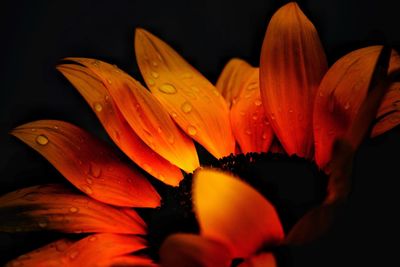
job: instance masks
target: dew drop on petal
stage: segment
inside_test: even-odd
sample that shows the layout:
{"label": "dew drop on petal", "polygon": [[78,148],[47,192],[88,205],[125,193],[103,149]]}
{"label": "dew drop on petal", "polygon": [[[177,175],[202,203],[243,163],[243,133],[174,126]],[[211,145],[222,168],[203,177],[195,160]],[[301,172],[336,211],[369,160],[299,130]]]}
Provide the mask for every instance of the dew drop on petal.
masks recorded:
{"label": "dew drop on petal", "polygon": [[96,241],[97,239],[97,237],[95,236],[91,236],[90,238],[89,236],[89,241],[92,242]]}
{"label": "dew drop on petal", "polygon": [[103,108],[101,104],[99,103],[94,103],[94,108],[97,112],[101,112]]}
{"label": "dew drop on petal", "polygon": [[153,71],[152,70],[151,75],[153,78],[158,78],[159,77],[159,73]]}
{"label": "dew drop on petal", "polygon": [[70,207],[69,211],[72,213],[76,213],[80,210],[76,207]]}
{"label": "dew drop on petal", "polygon": [[90,186],[86,185],[82,185],[81,188],[82,191],[89,195],[93,194],[93,191]]}
{"label": "dew drop on petal", "polygon": [[38,144],[43,146],[48,144],[49,140],[47,137],[48,136],[43,135],[39,135],[36,137],[36,141]]}
{"label": "dew drop on petal", "polygon": [[92,184],[93,182],[94,181],[90,178],[87,178],[86,181],[88,184]]}
{"label": "dew drop on petal", "polygon": [[151,86],[155,85],[155,81],[152,79],[148,79],[148,84]]}
{"label": "dew drop on petal", "polygon": [[76,250],[69,253],[69,257],[72,261],[73,260],[76,258],[77,258],[77,257],[79,253],[80,252]]}
{"label": "dew drop on petal", "polygon": [[260,99],[256,99],[258,100],[254,100],[256,101],[254,102],[256,106],[261,106],[262,105],[262,101]]}
{"label": "dew drop on petal", "polygon": [[38,225],[40,228],[44,228],[47,227],[48,223],[45,221],[40,221],[39,220]]}
{"label": "dew drop on petal", "polygon": [[293,113],[293,109],[289,109],[288,113],[289,111],[289,113]]}
{"label": "dew drop on petal", "polygon": [[39,199],[40,198],[40,194],[39,193],[31,192],[32,193],[28,193],[23,196],[24,199],[30,201],[35,201]]}
{"label": "dew drop on petal", "polygon": [[262,139],[265,140],[267,139],[267,133],[264,132],[262,135]]}
{"label": "dew drop on petal", "polygon": [[248,129],[244,132],[248,135],[252,135],[250,134],[252,133],[250,129]]}
{"label": "dew drop on petal", "polygon": [[350,103],[348,102],[346,102],[344,108],[346,110],[348,110],[350,107]]}
{"label": "dew drop on petal", "polygon": [[151,63],[153,67],[157,67],[158,65],[159,64],[155,61],[152,61]]}
{"label": "dew drop on petal", "polygon": [[92,163],[91,162],[89,169],[89,174],[94,177],[97,178],[101,176],[101,168],[98,166]]}
{"label": "dew drop on petal", "polygon": [[166,83],[166,84],[161,85],[159,88],[160,91],[166,94],[175,94],[177,91],[177,89],[171,84]]}
{"label": "dew drop on petal", "polygon": [[188,102],[187,101],[182,104],[181,108],[184,113],[189,113],[192,109],[192,105]]}
{"label": "dew drop on petal", "polygon": [[190,136],[191,135],[193,136],[197,134],[197,130],[193,125],[189,125],[191,126],[188,126],[187,130]]}
{"label": "dew drop on petal", "polygon": [[170,115],[174,118],[177,118],[177,113],[174,112]]}

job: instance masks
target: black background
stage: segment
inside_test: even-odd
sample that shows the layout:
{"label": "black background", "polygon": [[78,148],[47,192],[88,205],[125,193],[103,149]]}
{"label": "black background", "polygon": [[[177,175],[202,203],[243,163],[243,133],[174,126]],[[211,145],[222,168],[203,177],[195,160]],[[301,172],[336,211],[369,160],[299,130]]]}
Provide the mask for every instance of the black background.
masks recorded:
{"label": "black background", "polygon": [[[0,34],[1,38],[0,79],[0,194],[25,186],[63,180],[60,174],[37,153],[8,135],[11,129],[23,123],[38,119],[59,119],[71,122],[108,140],[95,116],[78,93],[72,87],[55,69],[55,65],[64,57],[72,56],[97,58],[117,65],[138,79],[139,73],[134,57],[133,40],[135,27],[144,27],[168,42],[191,63],[214,83],[224,65],[231,57],[240,57],[258,66],[260,49],[267,24],[273,12],[288,1],[118,1],[109,1],[0,1]],[[392,266],[398,261],[396,239],[399,196],[397,184],[400,144],[400,132],[398,128],[389,133],[364,143],[360,149],[355,162],[354,185],[347,209],[328,236],[315,244],[294,250],[291,257],[294,266],[357,266],[361,265]],[[312,0],[299,2],[303,10],[313,22],[318,30],[330,64],[351,50],[380,42],[385,39],[396,47],[400,47],[399,1],[385,1]],[[18,235],[0,234],[0,264],[19,254],[41,245],[55,237],[41,233],[30,235]]]}

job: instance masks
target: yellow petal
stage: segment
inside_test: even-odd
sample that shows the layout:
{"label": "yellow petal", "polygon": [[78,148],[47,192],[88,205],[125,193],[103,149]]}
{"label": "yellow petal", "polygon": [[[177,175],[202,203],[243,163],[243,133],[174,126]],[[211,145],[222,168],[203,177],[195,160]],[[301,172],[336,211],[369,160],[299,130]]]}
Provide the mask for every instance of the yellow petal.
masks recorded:
{"label": "yellow petal", "polygon": [[279,9],[274,15],[269,23],[263,44],[260,62],[260,78],[262,99],[267,115],[276,135],[289,155],[296,154],[302,157],[312,158],[313,147],[312,114],[315,95],[320,82],[327,69],[327,64],[324,52],[316,30],[312,24],[300,9],[296,3],[292,2]]}
{"label": "yellow petal", "polygon": [[240,97],[238,97],[235,104],[233,104],[231,111],[231,115],[232,129],[235,137],[238,142],[243,153],[254,152],[267,152],[272,142],[274,136],[273,131],[265,114],[260,95],[259,78],[259,69],[254,67],[248,77],[243,77],[244,81],[242,84],[244,88],[241,93]]}
{"label": "yellow petal", "polygon": [[107,63],[99,61],[93,65],[93,60],[81,58],[68,58],[71,60],[83,65],[91,70],[102,82],[106,87],[113,100],[130,126],[141,139],[153,150],[173,164],[188,172],[193,172],[199,165],[197,154],[192,140],[182,133],[156,98],[145,88],[141,84],[125,73],[121,71],[115,71],[115,67]]}
{"label": "yellow petal", "polygon": [[[175,186],[184,178],[179,168],[175,166],[156,153],[147,145],[139,137],[132,129],[115,104],[102,81],[88,68],[75,64],[61,64],[57,68],[77,89],[90,105],[111,138],[118,147],[139,166],[156,178],[168,184]],[[116,72],[120,71],[116,66],[115,68]]]}
{"label": "yellow petal", "polygon": [[276,267],[277,265],[274,255],[271,253],[262,253],[257,255],[250,257],[252,258],[247,259],[242,263],[237,266],[240,267]]}
{"label": "yellow petal", "polygon": [[242,91],[245,87],[244,83],[246,82],[253,71],[253,68],[248,63],[243,60],[236,58],[229,61],[224,68],[218,79],[216,86],[221,94],[225,99],[227,103],[229,108],[234,104],[240,95]]}
{"label": "yellow petal", "polygon": [[154,95],[163,105],[179,126],[191,137],[202,145],[212,154],[216,157],[220,158],[234,152],[235,144],[230,125],[228,108],[225,101],[216,88],[191,66],[170,47],[164,42],[148,32],[142,29],[137,29],[135,36],[135,48],[137,60],[140,69],[146,83]]}
{"label": "yellow petal", "polygon": [[63,186],[59,185],[43,185],[25,188],[5,195],[0,197],[0,215],[2,219],[0,222],[0,230],[8,232],[34,231],[41,230],[53,230],[71,233],[106,232],[115,233],[142,234],[146,234],[146,226],[144,222],[135,211],[123,208],[118,208],[103,204],[99,202],[80,194],[75,193]]}
{"label": "yellow petal", "polygon": [[250,186],[229,174],[211,169],[203,169],[196,172],[194,176],[193,187],[193,195],[194,209],[199,222],[202,236],[218,241],[226,245],[231,251],[233,258],[237,258],[248,257],[264,245],[275,245],[284,239],[284,233],[278,216],[275,209],[263,196]]}
{"label": "yellow petal", "polygon": [[189,234],[175,234],[170,236],[166,239],[161,247],[160,252],[161,263],[163,267],[190,267],[194,266],[211,267],[227,267],[231,266],[231,256],[228,249],[220,243],[197,235]]}
{"label": "yellow petal", "polygon": [[80,190],[93,198],[106,203],[119,206],[142,207],[157,207],[160,203],[160,197],[148,180],[138,171],[132,168],[119,160],[110,147],[83,130],[71,124],[65,122],[53,120],[41,120],[22,125],[14,129],[11,133],[41,154],[73,184]]}

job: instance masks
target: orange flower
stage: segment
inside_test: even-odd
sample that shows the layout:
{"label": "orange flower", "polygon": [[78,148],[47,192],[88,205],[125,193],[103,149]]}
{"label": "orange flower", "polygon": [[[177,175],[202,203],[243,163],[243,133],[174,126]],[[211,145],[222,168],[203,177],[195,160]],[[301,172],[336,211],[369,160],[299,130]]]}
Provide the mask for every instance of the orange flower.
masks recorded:
{"label": "orange flower", "polygon": [[[400,117],[393,103],[399,101],[400,83],[393,80],[400,70],[400,58],[396,52],[380,46],[362,48],[344,56],[328,69],[324,52],[315,28],[295,3],[289,3],[277,11],[270,21],[263,44],[259,68],[252,67],[240,59],[233,59],[226,65],[215,87],[163,41],[143,29],[136,29],[135,40],[136,58],[148,89],[115,66],[98,60],[83,58],[68,58],[56,68],[71,82],[90,105],[114,143],[145,172],[168,185],[178,186],[186,173],[193,173],[193,202],[195,214],[200,226],[200,235],[179,233],[169,236],[160,248],[161,266],[230,266],[234,259],[245,259],[239,266],[276,266],[275,258],[265,247],[306,242],[323,233],[336,209],[348,195],[352,156],[374,121],[372,137],[385,132],[399,124]],[[43,230],[54,230],[69,233],[86,233],[90,235],[78,240],[60,240],[22,256],[9,263],[30,266],[157,266],[150,257],[135,253],[149,246],[144,237],[147,233],[146,223],[133,208],[155,208],[161,206],[161,197],[146,177],[138,170],[119,160],[108,146],[80,128],[62,121],[42,120],[25,124],[14,129],[11,133],[36,150],[52,163],[79,192],[63,185],[48,185],[25,188],[0,197],[1,230],[9,232]],[[271,151],[275,135],[287,154],[314,160],[329,176],[328,193],[323,203],[305,215],[286,235],[274,206],[251,186],[228,173],[208,168],[201,169],[194,140],[218,159],[234,154]]]}

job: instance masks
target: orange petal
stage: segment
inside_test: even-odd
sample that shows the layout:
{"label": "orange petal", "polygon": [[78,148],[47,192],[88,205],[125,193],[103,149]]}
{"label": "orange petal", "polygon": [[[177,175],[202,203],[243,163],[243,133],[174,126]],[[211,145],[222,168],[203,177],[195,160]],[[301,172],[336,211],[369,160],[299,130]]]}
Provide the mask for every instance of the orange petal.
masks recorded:
{"label": "orange petal", "polygon": [[289,155],[295,154],[299,156],[311,158],[313,150],[312,114],[315,95],[320,82],[327,69],[327,64],[324,52],[316,30],[312,24],[300,9],[296,3],[292,2],[279,9],[274,15],[269,23],[263,44],[260,62],[260,79],[262,100],[269,120],[279,140]]}
{"label": "orange petal", "polygon": [[93,60],[81,58],[70,58],[66,60],[71,60],[83,65],[95,74],[107,88],[108,92],[123,115],[131,127],[140,138],[157,153],[173,164],[188,172],[193,172],[199,165],[197,154],[193,142],[185,135],[180,130],[175,124],[163,107],[151,93],[138,82],[122,71],[116,71],[116,67],[104,62],[96,61],[97,63],[93,65]]}
{"label": "orange petal", "polygon": [[225,266],[227,267],[231,266],[231,256],[229,250],[219,242],[196,235],[190,234],[175,234],[170,236],[166,239],[161,247],[160,252],[161,263],[163,267],[189,267],[193,266],[212,267],[221,267]]}
{"label": "orange petal", "polygon": [[[348,54],[340,59],[329,69],[321,83],[315,103],[314,114],[315,158],[319,166],[324,167],[329,161],[331,156],[333,141],[338,138],[343,137],[353,123],[356,116],[367,94],[372,74],[382,46],[372,46],[365,48],[359,49]],[[396,54],[392,53],[389,72],[393,72],[400,65]]]}
{"label": "orange petal", "polygon": [[251,67],[248,63],[243,60],[236,58],[229,61],[224,68],[217,81],[216,86],[218,90],[225,99],[227,103],[229,108],[234,104],[239,97],[242,91],[245,87],[244,83],[248,80],[248,78],[252,73],[254,68]]}
{"label": "orange petal", "polygon": [[90,232],[108,232],[115,233],[146,234],[146,228],[145,224],[135,211],[122,208],[116,208],[106,205],[80,194],[75,193],[61,185],[43,185],[41,186],[35,186],[12,192],[0,197],[0,208],[1,218],[0,227],[1,231],[12,232],[40,230],[54,230],[71,233]]}
{"label": "orange petal", "polygon": [[79,189],[91,197],[103,202],[119,206],[146,207],[157,207],[160,203],[160,197],[152,186],[142,174],[120,161],[107,145],[81,129],[71,124],[65,122],[52,120],[41,120],[22,125],[13,130],[12,134],[17,137],[40,153],[55,167],[73,184]]}
{"label": "orange petal", "polygon": [[400,82],[394,82],[390,87],[384,98],[378,111],[377,117],[377,121],[374,125],[371,135],[373,137],[375,137],[386,132],[387,131],[392,129],[400,124]]}
{"label": "orange petal", "polygon": [[[146,248],[146,242],[141,238],[137,236],[132,236],[112,234],[94,234],[82,239],[70,246],[67,250],[63,252],[62,261],[64,265],[73,267],[88,266],[103,266],[105,267],[112,266],[118,258],[118,257],[127,255],[133,252]],[[138,267],[144,260],[148,262],[147,258],[137,258]]]}
{"label": "orange petal", "polygon": [[[64,64],[56,67],[78,90],[92,108],[109,135],[116,145],[138,165],[150,174],[160,180],[168,184],[175,186],[184,178],[179,168],[173,165],[156,153],[140,139],[140,138],[131,128],[112,99],[105,86],[99,78],[88,68],[74,64]],[[116,66],[115,68],[116,72],[120,71]]]}
{"label": "orange petal", "polygon": [[123,267],[121,266],[128,267],[159,267],[161,266],[155,263],[154,263],[152,259],[142,256],[138,256],[134,255],[136,256],[123,256],[115,257],[112,261],[112,262],[111,266],[116,267]]}
{"label": "orange petal", "polygon": [[229,111],[224,99],[213,85],[191,66],[170,47],[164,42],[145,30],[137,28],[135,36],[135,48],[137,60],[139,67],[148,87],[155,96],[163,105],[176,122],[185,132],[202,145],[212,154],[216,157],[220,158],[234,152],[235,146],[235,142],[232,133],[229,118]]}
{"label": "orange petal", "polygon": [[194,176],[193,189],[193,197],[194,207],[201,229],[201,234],[205,237],[219,241],[227,246],[231,251],[233,258],[239,257],[240,258],[249,256],[266,244],[270,245],[279,243],[284,237],[284,233],[278,216],[275,209],[263,196],[250,186],[236,178],[226,173],[210,169],[203,169],[196,172]]}
{"label": "orange petal", "polygon": [[243,83],[244,88],[240,96],[232,107],[231,112],[232,129],[235,137],[238,142],[243,153],[254,152],[267,152],[273,140],[273,131],[265,114],[260,96],[259,79],[259,72],[258,68],[253,68],[250,75],[245,78],[246,79]]}
{"label": "orange petal", "polygon": [[23,255],[9,262],[4,266],[8,267],[21,266],[44,267],[57,267],[62,266],[63,263],[61,257],[63,256],[63,252],[69,248],[73,243],[73,241],[66,239],[63,239],[56,241],[38,249],[32,251]]}
{"label": "orange petal", "polygon": [[262,254],[255,255],[248,259],[244,262],[238,265],[238,267],[276,267],[277,265],[274,255],[271,253],[260,253]]}

